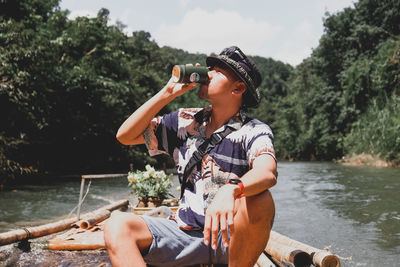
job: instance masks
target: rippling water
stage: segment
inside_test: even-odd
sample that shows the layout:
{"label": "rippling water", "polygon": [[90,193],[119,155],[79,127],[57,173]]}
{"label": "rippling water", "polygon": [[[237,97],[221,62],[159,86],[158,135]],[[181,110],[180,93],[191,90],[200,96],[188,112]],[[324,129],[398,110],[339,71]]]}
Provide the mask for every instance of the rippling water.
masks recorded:
{"label": "rippling water", "polygon": [[[274,230],[300,241],[318,248],[330,247],[333,252],[342,257],[342,266],[400,266],[400,169],[364,167],[351,167],[330,163],[279,163],[279,173],[278,184],[271,189],[277,209]],[[0,192],[0,232],[25,226],[38,224],[67,215],[77,204],[79,195],[80,179],[64,181],[43,181],[39,184],[27,183],[5,192]],[[93,181],[83,207],[83,212],[95,209],[114,201],[127,198],[134,199],[129,193],[126,178],[98,179]],[[174,195],[180,195],[175,190]]]}
{"label": "rippling water", "polygon": [[280,163],[278,183],[272,190],[277,208],[275,230],[281,233],[308,244],[319,248],[330,247],[332,251],[342,257],[342,266],[399,266],[400,262],[400,170],[390,168],[352,167],[329,163]]}

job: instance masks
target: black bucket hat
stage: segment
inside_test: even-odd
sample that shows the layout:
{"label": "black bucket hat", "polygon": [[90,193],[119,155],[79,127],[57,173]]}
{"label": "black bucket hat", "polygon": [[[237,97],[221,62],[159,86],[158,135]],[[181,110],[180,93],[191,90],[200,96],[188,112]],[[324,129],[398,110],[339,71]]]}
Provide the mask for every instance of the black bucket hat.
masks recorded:
{"label": "black bucket hat", "polygon": [[239,78],[242,81],[246,84],[247,88],[246,92],[243,95],[243,100],[242,105],[245,107],[254,107],[258,106],[261,97],[259,92],[258,87],[261,83],[262,78],[258,68],[253,60],[249,58],[236,46],[232,46],[227,48],[226,48],[217,56],[211,56],[207,57],[206,62],[207,66],[212,67],[218,65],[227,67],[233,71]]}

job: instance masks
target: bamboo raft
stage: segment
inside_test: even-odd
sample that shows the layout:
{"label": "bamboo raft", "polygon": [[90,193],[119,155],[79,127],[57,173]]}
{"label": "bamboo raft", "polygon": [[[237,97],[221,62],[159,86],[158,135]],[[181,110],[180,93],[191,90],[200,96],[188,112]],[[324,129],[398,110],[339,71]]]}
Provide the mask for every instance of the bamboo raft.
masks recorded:
{"label": "bamboo raft", "polygon": [[[103,234],[104,224],[114,210],[128,210],[129,206],[129,200],[122,200],[103,207],[92,212],[80,215],[80,209],[84,198],[83,191],[85,183],[85,179],[112,178],[126,176],[126,174],[108,174],[106,175],[82,175],[78,208],[77,217],[69,218],[39,226],[24,228],[3,233],[0,233],[0,246],[19,242],[29,246],[29,240],[46,236],[53,235],[53,237],[47,239],[41,247],[53,251],[93,251],[99,254],[104,254],[105,244]],[[312,265],[320,267],[340,267],[341,265],[339,258],[327,250],[322,250],[305,244],[285,236],[274,231],[271,231],[269,240],[266,247],[258,259],[255,267],[295,266],[296,267],[307,267]],[[149,216],[166,217],[167,213],[176,212],[177,207],[173,206],[168,209],[162,206],[158,208],[131,208],[133,212],[140,215],[144,214]],[[62,233],[54,237],[54,233]],[[167,201],[165,205],[172,203]],[[203,263],[203,267],[208,266]],[[222,265],[213,265],[216,267]]]}
{"label": "bamboo raft", "polygon": [[[71,250],[73,251],[105,249],[103,234],[104,223],[110,215],[112,211],[119,209],[127,209],[129,204],[129,200],[122,200],[99,209],[93,212],[87,213],[83,215],[81,221],[76,218],[70,218],[40,226],[25,228],[4,233],[0,233],[0,246],[16,242],[48,235],[67,230],[69,230],[52,238],[47,241],[44,247],[51,250]],[[327,250],[323,250],[312,247],[271,230],[270,238],[264,251],[260,256],[255,267],[286,266],[291,265],[296,267],[301,266],[338,267],[340,266],[340,261],[338,257]],[[153,210],[150,208],[134,208],[133,213],[142,214]],[[176,212],[176,206],[171,209]]]}

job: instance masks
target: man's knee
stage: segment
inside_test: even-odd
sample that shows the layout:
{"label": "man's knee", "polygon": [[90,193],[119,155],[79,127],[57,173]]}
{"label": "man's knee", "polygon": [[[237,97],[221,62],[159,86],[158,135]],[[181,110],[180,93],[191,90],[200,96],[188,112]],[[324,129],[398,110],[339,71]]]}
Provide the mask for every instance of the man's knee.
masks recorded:
{"label": "man's knee", "polygon": [[271,194],[269,190],[265,191],[253,196],[246,197],[246,207],[250,222],[251,223],[255,223],[262,222],[270,224],[270,228],[272,225],[275,213],[275,208],[273,199]]}
{"label": "man's knee", "polygon": [[139,225],[141,222],[139,216],[129,213],[117,211],[114,211],[106,222],[104,229],[104,239],[107,247],[112,249],[116,245],[118,244],[121,237],[134,235],[135,230],[140,228]]}

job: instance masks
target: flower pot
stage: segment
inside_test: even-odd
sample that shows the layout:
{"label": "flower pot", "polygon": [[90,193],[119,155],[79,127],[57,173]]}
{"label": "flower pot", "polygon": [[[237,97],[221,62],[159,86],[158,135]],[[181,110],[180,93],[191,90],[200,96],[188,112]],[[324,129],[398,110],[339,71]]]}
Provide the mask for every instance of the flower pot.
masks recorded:
{"label": "flower pot", "polygon": [[148,198],[147,207],[152,208],[161,206],[163,199],[158,198],[154,198],[150,197]]}
{"label": "flower pot", "polygon": [[148,199],[145,197],[138,197],[138,202],[137,207],[141,208],[146,207],[147,207]]}

